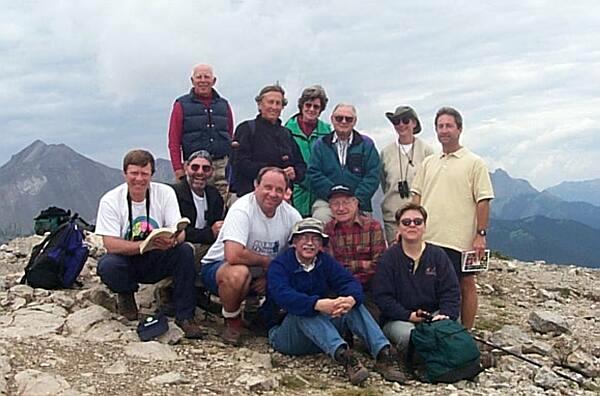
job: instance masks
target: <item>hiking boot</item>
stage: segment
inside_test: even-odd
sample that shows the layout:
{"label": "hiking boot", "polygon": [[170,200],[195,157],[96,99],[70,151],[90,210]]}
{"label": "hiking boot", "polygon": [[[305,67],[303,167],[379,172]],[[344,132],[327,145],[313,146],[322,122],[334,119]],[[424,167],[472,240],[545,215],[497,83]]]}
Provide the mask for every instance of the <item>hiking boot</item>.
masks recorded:
{"label": "hiking boot", "polygon": [[118,293],[117,301],[118,313],[123,316],[130,321],[138,321],[138,310],[133,291],[129,293]]}
{"label": "hiking boot", "polygon": [[379,353],[376,360],[375,369],[384,379],[406,385],[407,379],[405,372],[405,368],[398,357],[398,353],[389,346],[385,346]]}
{"label": "hiking boot", "polygon": [[351,349],[344,347],[339,347],[335,354],[336,357],[335,360],[342,364],[345,368],[346,374],[350,381],[354,385],[358,385],[362,383],[367,379],[369,375],[368,371],[353,354]]}
{"label": "hiking boot", "polygon": [[183,320],[175,320],[176,325],[180,327],[183,330],[185,338],[192,339],[201,339],[205,336],[199,325],[192,319],[185,319]]}
{"label": "hiking boot", "polygon": [[243,323],[242,318],[238,316],[234,318],[225,318],[225,328],[221,336],[224,343],[232,345],[238,346],[242,343],[240,342]]}

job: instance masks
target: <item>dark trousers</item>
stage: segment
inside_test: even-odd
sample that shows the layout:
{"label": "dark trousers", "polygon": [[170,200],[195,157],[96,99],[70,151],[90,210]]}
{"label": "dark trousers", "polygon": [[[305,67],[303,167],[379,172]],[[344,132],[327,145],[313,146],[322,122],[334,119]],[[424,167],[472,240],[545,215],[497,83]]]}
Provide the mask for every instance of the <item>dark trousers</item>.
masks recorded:
{"label": "dark trousers", "polygon": [[118,293],[136,292],[139,287],[139,283],[152,284],[172,275],[174,281],[173,298],[176,310],[176,319],[181,320],[193,318],[196,304],[196,290],[194,285],[196,276],[193,248],[189,244],[183,243],[171,249],[165,251],[153,250],[142,255],[127,256],[114,254],[105,254],[98,263],[97,271],[101,279],[111,291]]}

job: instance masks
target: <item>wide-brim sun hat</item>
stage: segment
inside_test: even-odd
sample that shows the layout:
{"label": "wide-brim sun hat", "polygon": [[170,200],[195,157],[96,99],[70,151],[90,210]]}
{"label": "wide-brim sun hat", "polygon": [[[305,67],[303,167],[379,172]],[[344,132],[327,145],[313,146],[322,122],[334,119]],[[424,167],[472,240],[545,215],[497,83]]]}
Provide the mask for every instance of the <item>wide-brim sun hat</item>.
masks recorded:
{"label": "wide-brim sun hat", "polygon": [[422,129],[420,121],[415,110],[408,106],[398,106],[394,112],[386,112],[385,115],[393,124],[394,120],[398,120],[404,117],[408,116],[416,120],[416,125],[413,131],[413,134],[418,134]]}

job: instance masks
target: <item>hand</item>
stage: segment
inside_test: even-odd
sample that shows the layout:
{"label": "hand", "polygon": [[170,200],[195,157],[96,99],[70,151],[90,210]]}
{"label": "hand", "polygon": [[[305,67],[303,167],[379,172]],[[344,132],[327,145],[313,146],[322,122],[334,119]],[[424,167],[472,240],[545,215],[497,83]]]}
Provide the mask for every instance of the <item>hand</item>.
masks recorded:
{"label": "hand", "polygon": [[323,298],[325,299],[319,299],[316,303],[314,307],[314,309],[324,314],[331,315],[335,309],[337,304],[335,300],[333,299],[327,298]]}
{"label": "hand", "polygon": [[343,315],[347,313],[355,306],[356,302],[352,296],[348,296],[346,297],[339,297],[334,300],[336,303],[336,307],[332,313],[332,317],[338,317]]}
{"label": "hand", "polygon": [[436,314],[432,319],[432,321],[445,320],[450,318],[446,315],[440,314]]}
{"label": "hand", "polygon": [[264,295],[266,294],[266,290],[267,282],[266,277],[263,276],[254,280],[251,285],[252,289],[258,294],[260,295]]}
{"label": "hand", "polygon": [[172,248],[176,246],[177,242],[176,238],[172,237],[166,237],[162,237],[156,238],[153,243],[153,244],[156,248],[156,249],[164,251]]}
{"label": "hand", "polygon": [[211,229],[215,238],[217,237],[224,222],[222,221],[217,221],[212,225]]}
{"label": "hand", "polygon": [[481,260],[484,256],[484,251],[486,248],[486,240],[485,236],[484,236],[477,234],[473,241],[473,249],[475,252],[478,260]]}
{"label": "hand", "polygon": [[175,175],[175,182],[179,182],[185,175],[185,173],[184,169],[181,169],[174,171]]}
{"label": "hand", "polygon": [[290,180],[295,180],[296,176],[295,171],[293,167],[290,166],[283,169],[284,172]]}
{"label": "hand", "polygon": [[416,311],[412,311],[414,312],[411,312],[409,319],[410,322],[415,323],[420,323],[424,321],[426,319],[423,317],[419,316],[419,315]]}

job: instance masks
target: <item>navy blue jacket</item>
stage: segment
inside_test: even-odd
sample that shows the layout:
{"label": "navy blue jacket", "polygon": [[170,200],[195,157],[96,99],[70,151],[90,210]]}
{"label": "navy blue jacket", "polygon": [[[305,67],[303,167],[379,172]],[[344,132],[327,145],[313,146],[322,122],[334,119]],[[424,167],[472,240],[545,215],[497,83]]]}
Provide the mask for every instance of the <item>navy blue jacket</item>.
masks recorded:
{"label": "navy blue jacket", "polygon": [[432,313],[438,310],[440,314],[447,315],[453,320],[458,319],[460,303],[460,290],[456,274],[451,262],[443,250],[436,246],[427,244],[421,258],[415,274],[411,273],[415,262],[403,252],[401,244],[397,243],[386,250],[380,258],[377,267],[372,283],[372,290],[374,301],[380,309],[383,323],[395,320],[408,321],[411,312],[421,309]]}
{"label": "navy blue jacket", "polygon": [[288,313],[300,316],[314,316],[320,313],[314,309],[317,300],[334,296],[351,296],[356,300],[356,307],[363,302],[363,293],[360,283],[337,261],[331,256],[324,252],[318,254],[315,267],[309,273],[303,270],[295,255],[295,251],[293,247],[285,250],[270,263],[267,273],[268,298]]}

